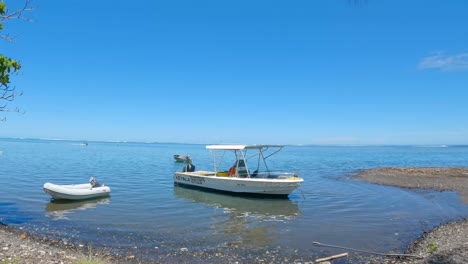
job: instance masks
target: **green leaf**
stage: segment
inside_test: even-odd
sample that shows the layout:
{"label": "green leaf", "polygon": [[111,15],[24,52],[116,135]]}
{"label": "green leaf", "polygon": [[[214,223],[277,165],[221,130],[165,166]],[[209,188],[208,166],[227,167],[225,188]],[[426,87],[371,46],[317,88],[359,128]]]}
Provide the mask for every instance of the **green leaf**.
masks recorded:
{"label": "green leaf", "polygon": [[5,86],[7,87],[10,82],[9,75],[10,77],[10,73],[15,72],[21,68],[21,66],[17,61],[10,58],[6,57],[1,54],[0,55],[0,86]]}
{"label": "green leaf", "polygon": [[0,2],[0,13],[1,15],[5,14],[6,10],[6,4],[5,4],[2,2]]}

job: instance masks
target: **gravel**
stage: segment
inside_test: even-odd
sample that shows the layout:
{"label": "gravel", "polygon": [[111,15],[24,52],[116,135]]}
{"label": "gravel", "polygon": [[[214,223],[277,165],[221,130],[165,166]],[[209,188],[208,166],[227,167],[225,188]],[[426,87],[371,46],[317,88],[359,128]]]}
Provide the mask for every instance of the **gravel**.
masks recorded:
{"label": "gravel", "polygon": [[59,247],[50,241],[32,237],[18,229],[14,229],[4,225],[0,225],[0,255],[1,263],[30,263],[45,264],[72,263],[81,257],[81,256],[76,250],[69,248],[65,245]]}
{"label": "gravel", "polygon": [[[407,258],[403,259],[387,258],[376,258],[367,263],[375,263],[418,264],[425,263],[455,264],[468,263],[468,218],[439,226],[428,232],[426,232],[417,240],[410,245],[406,254],[418,255],[422,259],[415,259]],[[460,196],[464,203],[468,205],[468,168],[443,168],[424,167],[420,168],[380,168],[360,171],[355,176],[356,178],[374,183],[405,188],[411,188],[430,189],[440,191],[456,191]]]}
{"label": "gravel", "polygon": [[382,168],[366,170],[362,170],[355,175],[355,177],[369,182],[398,187],[408,188],[431,189],[441,191],[457,191],[464,203],[468,203],[468,168],[444,168],[423,167],[419,168]]}
{"label": "gravel", "polygon": [[23,232],[23,230],[10,227],[0,223],[0,263],[11,264],[71,264],[75,263],[79,260],[85,260],[96,259],[101,260],[101,263],[123,263],[122,261],[105,254],[105,252],[95,251],[89,248],[77,246],[68,242],[37,237],[33,234]]}

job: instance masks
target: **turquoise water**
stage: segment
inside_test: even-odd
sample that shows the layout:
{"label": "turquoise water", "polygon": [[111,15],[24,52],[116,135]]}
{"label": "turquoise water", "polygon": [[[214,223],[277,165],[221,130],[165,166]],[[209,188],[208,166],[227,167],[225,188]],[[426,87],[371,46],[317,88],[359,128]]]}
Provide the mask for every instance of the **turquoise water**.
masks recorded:
{"label": "turquoise water", "polygon": [[[468,207],[462,203],[457,193],[402,189],[367,183],[351,178],[358,170],[378,167],[449,166],[468,167],[468,147],[460,146],[437,147],[423,146],[340,147],[320,146],[289,146],[270,159],[272,170],[295,170],[305,181],[300,190],[296,190],[286,199],[265,199],[238,197],[174,187],[172,178],[175,171],[182,168],[183,164],[174,162],[173,154],[190,154],[197,169],[212,170],[211,154],[203,145],[89,142],[89,146],[82,146],[79,142],[63,141],[0,139],[0,221],[38,234],[75,243],[109,248],[117,254],[132,255],[148,261],[204,263],[215,262],[226,256],[241,263],[263,258],[272,262],[310,261],[327,254],[342,251],[313,245],[312,241],[379,252],[402,251],[424,231],[442,223],[468,216]],[[112,191],[110,198],[70,203],[53,203],[41,188],[45,182],[66,184],[87,182],[90,176],[111,187]]]}

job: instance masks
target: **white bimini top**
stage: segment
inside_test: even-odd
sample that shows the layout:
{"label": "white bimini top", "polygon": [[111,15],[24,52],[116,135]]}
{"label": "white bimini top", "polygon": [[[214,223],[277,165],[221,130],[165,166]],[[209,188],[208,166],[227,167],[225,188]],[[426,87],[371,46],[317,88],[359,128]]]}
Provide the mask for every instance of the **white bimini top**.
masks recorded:
{"label": "white bimini top", "polygon": [[271,147],[275,147],[280,148],[285,147],[282,145],[207,145],[206,148],[212,150],[235,150],[254,149],[261,149]]}

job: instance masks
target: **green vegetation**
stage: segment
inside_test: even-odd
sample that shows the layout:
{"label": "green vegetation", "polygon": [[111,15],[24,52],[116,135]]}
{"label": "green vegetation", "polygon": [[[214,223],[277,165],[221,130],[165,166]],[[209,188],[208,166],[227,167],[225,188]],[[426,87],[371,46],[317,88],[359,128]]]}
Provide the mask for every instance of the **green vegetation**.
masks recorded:
{"label": "green vegetation", "polygon": [[0,263],[5,264],[14,264],[19,263],[20,259],[16,257],[12,259],[2,259],[2,262]]}
{"label": "green vegetation", "polygon": [[90,259],[84,258],[86,259],[80,259],[74,262],[74,264],[105,264],[108,262],[105,262],[99,259]]}
{"label": "green vegetation", "polygon": [[[15,87],[10,87],[10,76],[18,71],[21,67],[20,63],[16,60],[8,57],[0,53],[0,111],[5,112],[19,112],[18,108],[14,109],[7,108],[7,103],[12,101],[18,96],[22,94],[15,92]],[[28,6],[32,0],[26,0],[23,8],[12,12],[9,12],[5,3],[1,0],[0,1],[0,31],[4,29],[3,25],[6,22],[15,19],[25,19],[22,15],[25,11],[31,11]],[[0,38],[7,41],[12,42],[14,39],[2,33],[1,32]]]}
{"label": "green vegetation", "polygon": [[[14,99],[14,88],[10,88],[9,83],[10,85],[10,74],[15,72],[21,68],[21,65],[15,60],[4,56],[4,55],[0,54],[0,89],[3,93],[0,99],[11,101]],[[4,106],[0,106],[0,111],[4,111],[6,105]]]}
{"label": "green vegetation", "polygon": [[101,251],[93,251],[92,246],[88,246],[87,250],[87,254],[83,253],[82,252],[83,256],[77,260],[72,263],[74,264],[106,264],[111,263],[110,258],[105,252]]}
{"label": "green vegetation", "polygon": [[426,251],[431,254],[435,253],[438,249],[438,247],[436,243],[434,242],[432,242],[428,244]]}

